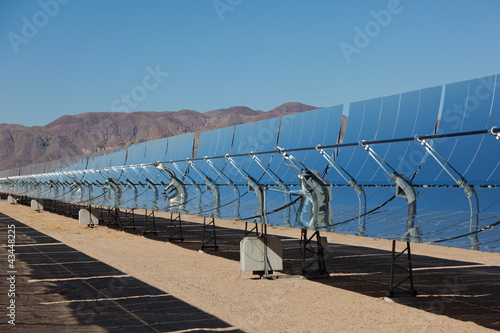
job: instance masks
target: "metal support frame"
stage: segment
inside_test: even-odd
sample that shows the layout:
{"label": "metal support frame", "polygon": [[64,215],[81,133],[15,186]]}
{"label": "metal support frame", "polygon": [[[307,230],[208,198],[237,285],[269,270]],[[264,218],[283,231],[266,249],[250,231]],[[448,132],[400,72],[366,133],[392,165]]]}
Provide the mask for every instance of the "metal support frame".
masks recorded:
{"label": "metal support frame", "polygon": [[133,197],[134,205],[137,205],[138,197],[138,191],[137,187],[131,180],[127,178],[126,181],[125,181],[129,188],[133,190]]}
{"label": "metal support frame", "polygon": [[262,205],[264,201],[262,197],[262,192],[260,188],[261,185],[249,174],[230,157],[226,156],[227,159],[230,163],[247,182],[248,190],[249,192],[253,192],[257,199],[259,204],[258,211],[258,216],[254,220],[255,223],[262,223]]}
{"label": "metal support frame", "polygon": [[107,184],[112,191],[114,195],[114,205],[115,207],[119,207],[121,203],[122,199],[123,187],[124,185],[118,180],[114,178],[111,177],[107,179]]}
{"label": "metal support frame", "polygon": [[207,157],[203,158],[207,164],[216,172],[219,177],[225,181],[227,185],[231,186],[235,199],[235,205],[234,207],[236,220],[240,218],[240,211],[239,213],[240,205],[240,194],[239,189],[232,181],[228,176],[224,174],[224,172],[215,166],[215,164]]}
{"label": "metal support frame", "polygon": [[[469,223],[469,232],[473,232],[474,226],[476,231],[479,229],[479,200],[476,191],[468,185],[466,180],[461,173],[460,173],[445,159],[425,140],[417,136],[416,139],[435,160],[441,167],[459,187],[463,188],[469,203],[470,212]],[[468,236],[472,245],[471,249],[477,250],[479,247],[479,242],[477,233]],[[491,133],[496,135],[495,128],[491,128]],[[455,176],[451,173],[455,173]]]}
{"label": "metal support frame", "polygon": [[317,146],[316,149],[327,161],[332,168],[345,180],[348,186],[353,187],[358,198],[359,209],[358,212],[358,236],[363,236],[366,229],[366,195],[362,186],[358,185],[355,179],[339,164],[333,159],[322,149]]}
{"label": "metal support frame", "polygon": [[[135,214],[134,209],[125,209],[124,214],[124,222],[122,222],[123,226],[123,230],[130,229],[136,230],[135,219]],[[130,227],[128,222],[132,222],[131,223],[132,226]]]}
{"label": "metal support frame", "polygon": [[65,213],[64,206],[64,201],[56,200],[54,202],[54,210],[56,214],[63,215],[64,217]]}
{"label": "metal support frame", "polygon": [[[220,196],[219,185],[217,184],[209,177],[202,171],[196,167],[193,161],[188,161],[188,165],[195,170],[201,178],[203,178],[207,190],[210,191],[214,199],[213,207],[212,212],[212,218],[220,218],[221,214],[220,213],[220,207],[221,205],[220,200]],[[199,197],[199,202],[198,207],[201,212],[201,194],[197,197]],[[194,184],[194,179],[193,182]]]}
{"label": "metal support frame", "polygon": [[58,200],[54,200],[52,204],[52,208],[55,214],[60,214],[64,215],[64,211],[62,207],[62,203],[64,202]]}
{"label": "metal support frame", "polygon": [[258,188],[261,200],[260,204],[261,214],[261,218],[263,223],[262,230],[263,228],[264,246],[264,274],[260,277],[263,279],[272,279],[271,275],[272,271],[270,270],[268,258],[268,243],[267,226],[268,222],[267,215],[267,191],[268,187],[266,185],[262,185]]}
{"label": "metal support frame", "polygon": [[[72,171],[68,171],[66,172],[62,172],[67,178],[71,180],[71,183],[67,182],[66,182],[69,187],[70,187],[70,191],[68,192],[73,192],[72,194],[75,201],[82,201],[83,199],[83,185],[80,181],[75,175],[81,173],[81,172]],[[80,197],[78,200],[77,197],[78,191],[80,193]],[[70,215],[73,217],[73,214]]]}
{"label": "metal support frame", "polygon": [[164,186],[164,191],[165,199],[169,201],[167,209],[173,212],[180,214],[185,211],[184,207],[187,201],[187,197],[188,195],[187,191],[186,186],[183,181],[176,176],[174,171],[164,167],[161,163],[155,163],[155,165],[158,169],[166,174],[170,177],[170,183],[166,186]]}
{"label": "metal support frame", "polygon": [[[302,198],[296,216],[297,222],[306,228],[325,231],[334,232],[333,221],[333,214],[331,205],[332,191],[331,185],[328,180],[324,179],[317,170],[311,170],[301,162],[292,156],[287,154],[282,148],[278,147],[279,152],[282,154],[285,162],[295,174],[299,181],[301,187],[301,191],[291,191],[290,193],[298,195]],[[306,200],[311,204],[310,213],[310,217],[307,226],[303,220],[303,216],[307,205]]]}
{"label": "metal support frame", "polygon": [[13,196],[17,203],[21,205],[27,205],[26,202],[26,197],[27,199],[26,195],[16,195],[14,196]]}
{"label": "metal support frame", "polygon": [[107,226],[125,227],[121,220],[120,213],[120,209],[111,207],[109,207],[108,210],[108,221]]}
{"label": "metal support frame", "polygon": [[144,222],[144,226],[143,235],[147,235],[145,234],[150,233],[157,234],[156,227],[155,211],[153,210],[148,215],[148,211],[149,210],[145,209]]}
{"label": "metal support frame", "polygon": [[[206,248],[211,248],[215,250],[217,250],[218,249],[216,233],[215,218],[212,217],[208,223],[207,222],[207,217],[204,217],[203,226],[202,236],[202,240],[200,248],[203,252]],[[213,241],[213,245],[209,244]]]}
{"label": "metal support frame", "polygon": [[99,213],[98,218],[99,224],[105,224],[106,220],[105,222],[104,208],[103,206],[99,206],[97,209],[98,209],[98,215]]}
{"label": "metal support frame", "polygon": [[[258,157],[258,156],[251,153],[253,159],[262,169],[276,184],[276,185],[280,186],[285,197],[285,202],[287,205],[292,201],[289,187],[283,183],[282,179],[270,168],[263,163]],[[290,227],[292,226],[290,222],[291,208],[292,207],[288,207],[287,210],[284,210],[283,223],[284,221],[285,226]]]}
{"label": "metal support frame", "polygon": [[145,178],[145,180],[147,188],[152,190],[154,194],[154,198],[152,202],[152,207],[158,209],[159,191],[157,187],[149,178]]}
{"label": "metal support frame", "polygon": [[67,202],[69,213],[69,214],[71,218],[75,218],[78,217],[78,205],[75,204],[70,202]]}
{"label": "metal support frame", "polygon": [[170,242],[175,241],[179,241],[183,242],[184,240],[182,233],[182,223],[181,214],[180,214],[175,218],[173,217],[174,213],[171,213],[170,223],[168,228],[169,232],[169,239],[168,239]]}
{"label": "metal support frame", "polygon": [[89,212],[89,220],[88,227],[92,228],[96,227],[95,226],[92,220],[92,187],[90,184],[88,187],[88,193],[89,199],[88,204],[88,208],[87,208]]}
{"label": "metal support frame", "polygon": [[[309,238],[307,234],[308,229],[301,229],[301,238],[300,243],[302,258],[302,273],[306,275],[329,275],[326,269],[324,257],[324,250],[323,245],[321,241],[320,231],[316,230]],[[317,263],[318,267],[317,269],[310,268]],[[313,242],[316,237],[316,248],[314,248]],[[310,253],[310,258],[307,257],[306,253]]]}
{"label": "metal support frame", "polygon": [[63,215],[71,218],[76,219],[78,218],[78,214],[80,206],[81,205],[69,202],[62,202],[61,204],[62,209],[62,213]]}
{"label": "metal support frame", "polygon": [[[185,171],[176,164],[178,163],[172,163],[172,164],[180,174],[184,175],[183,176],[180,181],[188,180],[189,184],[193,186],[194,187],[197,194],[196,196],[197,198],[197,210],[194,214],[196,215],[201,213],[202,207],[201,209],[202,203],[202,193],[200,189],[200,187],[196,182],[189,174],[189,167],[192,167],[197,171],[194,165],[194,163],[188,161],[188,167]],[[207,183],[207,189],[209,189],[209,186]],[[210,188],[212,192],[213,194],[213,188]],[[216,190],[218,195],[218,187]],[[217,204],[217,208],[219,207]]]}
{"label": "metal support frame", "polygon": [[418,194],[418,190],[413,185],[410,179],[405,174],[400,174],[368,145],[363,141],[359,144],[363,147],[385,173],[390,177],[396,188],[396,196],[403,197],[405,200],[408,207],[408,213],[405,233],[402,237],[402,241],[421,242],[421,232],[419,227],[415,227],[415,219],[417,212],[417,203],[416,199]]}
{"label": "metal support frame", "polygon": [[497,126],[493,126],[490,131],[491,134],[495,136],[495,137],[500,143],[500,130]]}
{"label": "metal support frame", "polygon": [[245,221],[245,237],[246,237],[254,231],[256,232],[256,235],[258,238],[259,234],[259,227],[258,229],[259,224],[258,223],[254,223],[254,225],[249,231],[248,228],[248,223],[252,223],[251,222]]}
{"label": "metal support frame", "polygon": [[64,216],[73,217],[73,212],[72,208],[71,203],[64,201],[60,203],[62,204],[61,205],[62,211]]}
{"label": "metal support frame", "polygon": [[112,207],[107,206],[106,208],[105,206],[106,216],[106,220],[105,222],[106,226],[109,226],[113,221],[114,214],[113,209]]}
{"label": "metal support frame", "polygon": [[[396,254],[396,241],[394,240],[392,241],[391,264],[390,279],[389,290],[386,294],[390,297],[403,296],[407,296],[416,297],[418,293],[414,286],[412,259],[410,247],[410,242],[406,242],[406,247],[400,252]],[[404,267],[396,263],[397,259],[398,259],[406,252],[407,254],[407,267]],[[398,282],[395,281],[395,268],[398,268],[402,271],[407,274]],[[400,287],[409,280],[409,289],[397,289]]]}

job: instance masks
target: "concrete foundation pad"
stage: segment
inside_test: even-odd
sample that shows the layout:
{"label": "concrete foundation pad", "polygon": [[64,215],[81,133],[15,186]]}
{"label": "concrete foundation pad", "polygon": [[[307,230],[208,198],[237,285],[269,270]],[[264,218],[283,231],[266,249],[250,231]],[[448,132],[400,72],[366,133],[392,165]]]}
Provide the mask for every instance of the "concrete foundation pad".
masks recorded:
{"label": "concrete foundation pad", "polygon": [[16,199],[9,195],[7,199],[7,202],[11,204],[17,204],[17,199]]}
{"label": "concrete foundation pad", "polygon": [[31,200],[31,209],[36,211],[40,211],[44,209],[43,204],[42,206],[38,200]]}
{"label": "concrete foundation pad", "polygon": [[79,214],[79,224],[82,225],[98,225],[99,220],[98,219],[97,212],[90,212],[89,210],[85,209],[80,209]]}

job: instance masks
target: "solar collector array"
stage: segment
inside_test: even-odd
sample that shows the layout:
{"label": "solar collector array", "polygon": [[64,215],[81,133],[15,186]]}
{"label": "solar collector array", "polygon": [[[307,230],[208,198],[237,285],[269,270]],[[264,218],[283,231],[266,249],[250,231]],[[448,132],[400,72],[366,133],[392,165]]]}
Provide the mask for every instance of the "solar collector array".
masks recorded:
{"label": "solar collector array", "polygon": [[[298,173],[277,149],[292,149],[336,144],[343,134],[343,143],[391,139],[436,133],[451,133],[490,128],[500,123],[500,100],[497,75],[488,77],[353,103],[321,109],[201,133],[196,158],[192,158],[194,138],[193,133],[151,141],[104,153],[71,159],[55,167],[50,163],[2,173],[1,177],[29,175],[33,186],[8,187],[9,181],[3,181],[3,191],[51,199],[127,209],[142,208],[211,217],[260,222],[259,193],[251,184],[268,184],[267,202],[269,223],[300,228],[315,227],[309,223],[313,217],[308,206],[288,205],[302,195]],[[500,144],[492,134],[428,140],[432,146],[446,161],[463,175],[469,185],[475,185],[480,211],[478,223],[471,226],[468,197],[418,141],[395,142],[370,145],[372,149],[399,174],[406,175],[418,189],[416,226],[420,228],[412,241],[426,241],[444,239],[469,232],[496,222],[500,215],[500,194],[497,188],[486,188],[487,185],[500,185]],[[325,153],[348,173],[365,191],[368,214],[359,219],[360,208],[356,192],[343,175],[337,172],[316,149],[287,152],[307,169],[314,170],[331,186],[331,219],[327,221],[329,229],[337,232],[402,240],[407,232],[408,209],[403,198],[396,197],[392,180],[362,146],[325,149]],[[473,247],[483,244],[483,250],[500,251],[500,233],[497,227],[480,234],[482,238],[472,244],[469,236],[453,241],[452,246]],[[348,118],[345,133],[341,133],[342,118],[347,113]],[[239,156],[223,158],[227,154]]]}

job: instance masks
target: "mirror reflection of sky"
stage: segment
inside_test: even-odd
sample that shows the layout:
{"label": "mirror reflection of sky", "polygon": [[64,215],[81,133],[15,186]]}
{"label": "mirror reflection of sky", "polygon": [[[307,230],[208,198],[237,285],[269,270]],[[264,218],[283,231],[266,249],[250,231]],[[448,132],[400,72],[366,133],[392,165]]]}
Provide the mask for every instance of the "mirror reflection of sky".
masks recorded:
{"label": "mirror reflection of sky", "polygon": [[[199,149],[193,157],[194,133],[147,142],[107,152],[101,152],[87,158],[73,158],[65,162],[53,162],[0,173],[0,177],[28,174],[23,183],[13,184],[6,178],[0,179],[0,185],[3,192],[124,209],[145,209],[261,223],[261,184],[268,185],[266,207],[268,222],[273,225],[328,231],[362,236],[420,242],[445,241],[444,245],[499,252],[500,180],[500,142],[489,130],[500,123],[500,74],[491,76],[331,107],[201,133]],[[450,134],[475,130],[487,131],[480,135],[455,136],[422,142],[413,139],[416,135]],[[337,143],[346,107],[349,113],[343,144],[354,144],[348,147],[325,147]],[[361,140],[386,140],[364,147],[358,144]],[[290,150],[282,156],[277,147]],[[405,141],[386,142],[402,138],[411,138]],[[294,152],[295,148],[312,148]]]}

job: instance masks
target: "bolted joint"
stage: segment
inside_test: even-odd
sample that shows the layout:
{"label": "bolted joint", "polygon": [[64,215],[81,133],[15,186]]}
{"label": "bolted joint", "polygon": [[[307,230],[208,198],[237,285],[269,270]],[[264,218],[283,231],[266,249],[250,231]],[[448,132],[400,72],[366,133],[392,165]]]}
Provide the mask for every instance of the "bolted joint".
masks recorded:
{"label": "bolted joint", "polygon": [[365,149],[365,150],[369,151],[370,149],[369,145],[366,144],[366,140],[363,140],[359,142],[359,145]]}

